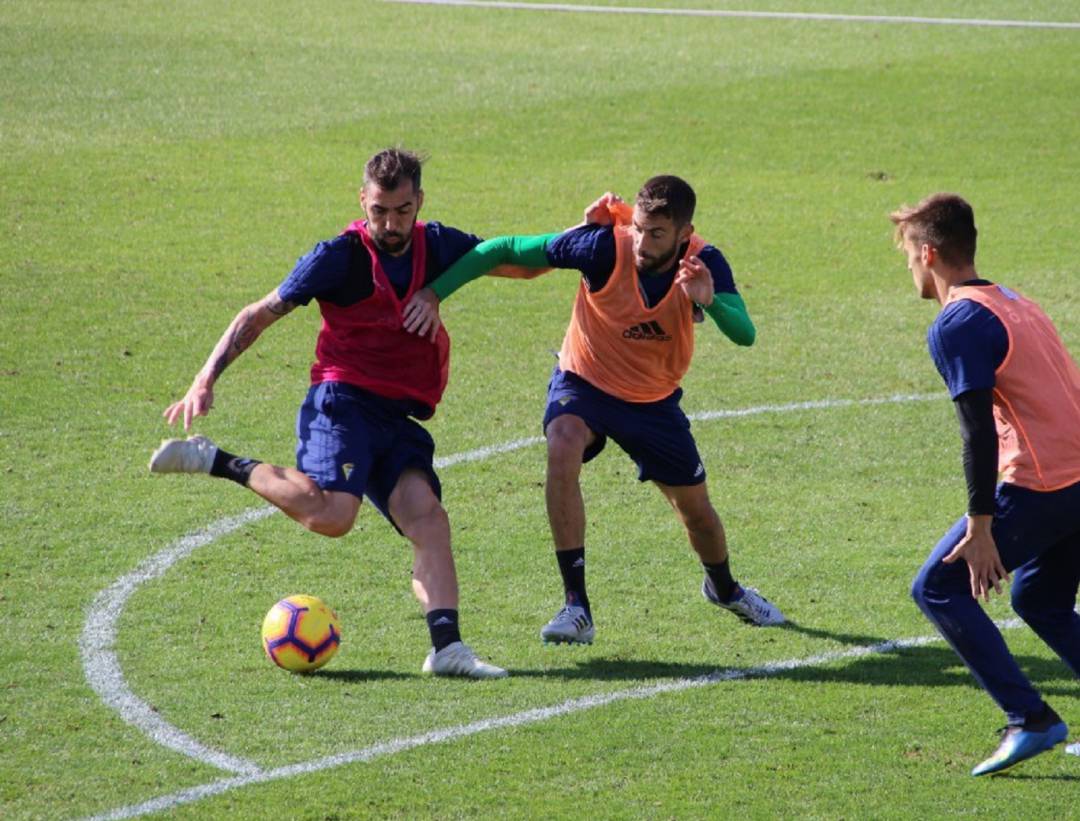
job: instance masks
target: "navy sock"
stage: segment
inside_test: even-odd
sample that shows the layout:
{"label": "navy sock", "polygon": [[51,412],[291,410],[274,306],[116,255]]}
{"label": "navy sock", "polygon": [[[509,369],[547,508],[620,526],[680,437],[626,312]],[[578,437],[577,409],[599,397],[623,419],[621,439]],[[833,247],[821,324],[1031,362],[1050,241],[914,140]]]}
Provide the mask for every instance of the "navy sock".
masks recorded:
{"label": "navy sock", "polygon": [[1042,706],[1039,710],[1027,714],[1023,725],[1024,729],[1037,732],[1046,732],[1052,726],[1061,721],[1060,716],[1047,704],[1043,702]]}
{"label": "navy sock", "polygon": [[714,564],[702,563],[708,576],[712,583],[720,600],[725,603],[730,601],[738,592],[738,586],[730,572],[729,563],[726,558],[722,563]]}
{"label": "navy sock", "polygon": [[210,470],[210,475],[231,480],[243,486],[247,487],[252,470],[262,462],[253,459],[238,457],[219,448],[215,456],[213,464]]}
{"label": "navy sock", "polygon": [[591,611],[585,583],[585,547],[556,551],[556,556],[563,581],[567,604],[583,607],[591,620]]}
{"label": "navy sock", "polygon": [[436,609],[428,612],[426,618],[434,650],[438,652],[450,644],[461,641],[458,619],[458,611],[454,609]]}

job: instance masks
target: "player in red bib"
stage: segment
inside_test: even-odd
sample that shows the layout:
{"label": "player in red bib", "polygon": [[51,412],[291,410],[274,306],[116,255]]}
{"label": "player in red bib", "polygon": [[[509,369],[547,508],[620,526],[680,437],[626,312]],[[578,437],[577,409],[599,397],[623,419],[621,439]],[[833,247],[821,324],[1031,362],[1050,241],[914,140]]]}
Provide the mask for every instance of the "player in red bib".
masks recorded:
{"label": "player in red bib", "polygon": [[[964,469],[968,487],[968,512],[942,538],[916,576],[911,592],[916,602],[1007,716],[1007,729],[996,752],[971,770],[976,777],[1002,771],[1067,739],[1067,726],[1020,670],[996,626],[978,604],[1014,573],[1011,596],[1013,610],[1080,676],[1080,617],[1075,610],[1080,579],[1080,372],[1046,314],[1036,304],[1007,287],[979,278],[974,265],[977,235],[971,206],[955,194],[937,194],[891,215],[917,289],[922,297],[943,305],[927,336],[931,354],[952,395],[962,432]],[[1074,743],[1067,751],[1080,755],[1080,745]]]}
{"label": "player in red bib", "polygon": [[425,224],[416,220],[423,201],[420,158],[410,152],[387,148],[366,163],[360,201],[367,219],[350,224],[340,236],[319,245],[299,261],[289,277],[264,298],[247,306],[235,317],[184,397],[163,413],[170,425],[181,419],[187,431],[194,417],[207,414],[213,405],[213,387],[226,367],[253,344],[264,330],[300,305],[317,299],[323,317],[307,396],[297,416],[297,469],[234,456],[202,436],[164,441],[150,460],[152,473],[206,473],[244,485],[313,532],[336,538],[350,532],[365,495],[414,546],[413,589],[425,612],[433,646],[421,669],[429,673],[484,678],[505,676],[507,671],[481,661],[461,640],[458,622],[458,588],[452,552],[448,517],[441,504],[441,487],[433,466],[434,440],[416,420],[430,418],[447,384],[450,340],[443,329],[430,340],[402,330],[402,305],[478,242],[479,238],[433,222]]}

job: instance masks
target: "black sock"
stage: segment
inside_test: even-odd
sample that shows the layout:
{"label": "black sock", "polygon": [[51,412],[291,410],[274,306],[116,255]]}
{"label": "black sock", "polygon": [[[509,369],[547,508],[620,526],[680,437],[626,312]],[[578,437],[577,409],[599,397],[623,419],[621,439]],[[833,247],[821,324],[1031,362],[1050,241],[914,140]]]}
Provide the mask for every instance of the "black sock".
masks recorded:
{"label": "black sock", "polygon": [[211,476],[229,479],[243,486],[247,486],[251,473],[261,462],[253,459],[238,457],[219,448],[216,453],[210,472]]}
{"label": "black sock", "polygon": [[458,619],[458,611],[454,609],[437,609],[427,612],[426,618],[434,650],[438,652],[450,644],[461,641]]}
{"label": "black sock", "polygon": [[1045,732],[1052,726],[1061,721],[1060,716],[1047,704],[1043,702],[1042,707],[1034,712],[1028,713],[1022,726],[1027,730],[1039,732]]}
{"label": "black sock", "polygon": [[591,620],[591,611],[585,583],[585,547],[556,551],[556,556],[563,581],[567,604],[583,607]]}
{"label": "black sock", "polygon": [[720,601],[727,603],[736,594],[738,587],[730,572],[729,563],[726,558],[722,563],[714,564],[702,563],[708,576],[712,583]]}

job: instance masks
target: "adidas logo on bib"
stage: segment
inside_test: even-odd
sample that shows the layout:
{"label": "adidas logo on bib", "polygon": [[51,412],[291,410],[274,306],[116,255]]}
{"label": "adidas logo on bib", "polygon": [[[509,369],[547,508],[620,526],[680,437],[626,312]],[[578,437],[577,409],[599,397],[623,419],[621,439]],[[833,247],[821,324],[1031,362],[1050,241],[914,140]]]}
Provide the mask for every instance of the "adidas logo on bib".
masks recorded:
{"label": "adidas logo on bib", "polygon": [[657,321],[649,321],[632,326],[623,331],[622,337],[630,339],[641,339],[653,341],[671,341],[672,336],[664,331]]}

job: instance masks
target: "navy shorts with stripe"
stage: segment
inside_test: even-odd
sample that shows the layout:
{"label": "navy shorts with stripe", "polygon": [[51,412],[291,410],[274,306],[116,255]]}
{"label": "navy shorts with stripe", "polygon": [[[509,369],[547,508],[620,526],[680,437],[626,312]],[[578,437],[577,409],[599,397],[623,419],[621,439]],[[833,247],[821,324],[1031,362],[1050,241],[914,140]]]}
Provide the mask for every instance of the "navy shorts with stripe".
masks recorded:
{"label": "navy shorts with stripe", "polygon": [[384,398],[356,387],[340,382],[323,382],[310,388],[297,417],[297,467],[324,490],[347,492],[360,498],[366,496],[395,527],[388,508],[389,497],[402,474],[409,469],[418,469],[427,475],[435,496],[441,500],[441,484],[433,468],[434,441],[428,432],[408,415],[408,403]]}
{"label": "navy shorts with stripe", "polygon": [[695,485],[705,481],[706,473],[690,429],[690,422],[678,404],[682,394],[681,388],[662,400],[646,403],[628,402],[606,393],[572,372],[564,371],[556,367],[551,378],[543,424],[545,431],[552,420],[566,413],[582,418],[597,438],[585,451],[584,461],[588,462],[602,451],[609,436],[638,464],[638,481],[654,481],[673,486]]}

